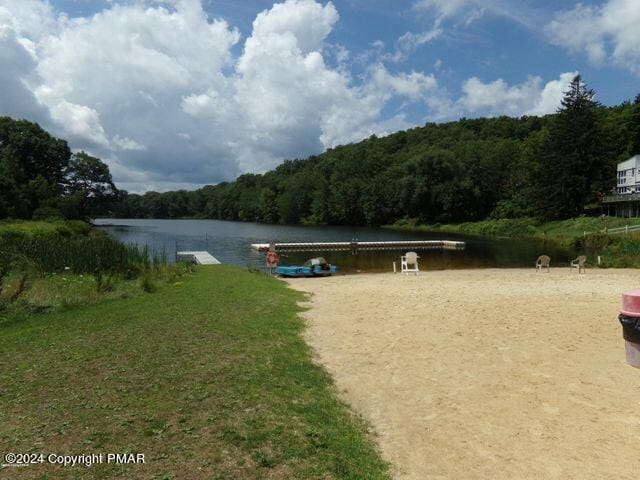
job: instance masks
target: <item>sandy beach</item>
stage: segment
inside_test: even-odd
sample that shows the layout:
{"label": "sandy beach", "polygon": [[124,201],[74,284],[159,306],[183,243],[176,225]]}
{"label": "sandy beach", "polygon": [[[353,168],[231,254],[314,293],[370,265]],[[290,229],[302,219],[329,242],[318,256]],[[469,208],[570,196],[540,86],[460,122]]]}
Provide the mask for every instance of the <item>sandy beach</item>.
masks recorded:
{"label": "sandy beach", "polygon": [[423,271],[418,277],[389,274],[367,274],[315,279],[288,280],[294,288],[311,293],[310,310],[304,313],[307,324],[306,337],[321,364],[333,375],[340,397],[371,424],[384,457],[391,463],[395,479],[539,479],[609,479],[636,478],[640,468],[640,370],[626,366],[621,328],[617,319],[621,292],[640,287],[640,270],[589,270],[582,276],[559,267],[546,274],[530,269],[506,269]]}

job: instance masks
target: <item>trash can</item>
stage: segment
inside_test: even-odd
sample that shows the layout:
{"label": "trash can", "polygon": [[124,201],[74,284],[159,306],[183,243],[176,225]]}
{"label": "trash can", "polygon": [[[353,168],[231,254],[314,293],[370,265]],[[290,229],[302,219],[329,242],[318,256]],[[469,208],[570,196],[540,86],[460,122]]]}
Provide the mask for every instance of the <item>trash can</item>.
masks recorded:
{"label": "trash can", "polygon": [[622,294],[622,309],[619,316],[619,320],[622,326],[623,332],[623,337],[625,341],[626,359],[627,363],[633,367],[640,368],[640,290],[633,290]]}

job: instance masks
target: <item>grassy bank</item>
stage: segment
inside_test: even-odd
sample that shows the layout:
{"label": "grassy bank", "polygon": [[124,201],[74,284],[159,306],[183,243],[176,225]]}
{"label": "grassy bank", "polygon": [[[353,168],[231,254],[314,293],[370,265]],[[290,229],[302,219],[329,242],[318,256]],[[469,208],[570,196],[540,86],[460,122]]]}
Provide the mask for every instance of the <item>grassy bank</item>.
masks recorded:
{"label": "grassy bank", "polygon": [[63,454],[133,452],[146,454],[145,465],[73,467],[38,465],[10,470],[11,478],[235,478],[333,478],[364,479],[387,478],[386,467],[377,455],[361,421],[334,398],[330,377],[312,362],[311,353],[299,334],[302,328],[296,303],[302,297],[279,281],[226,266],[200,268],[189,278],[150,294],[34,316],[0,329],[0,452],[53,452]]}
{"label": "grassy bank", "polygon": [[561,221],[545,222],[537,218],[487,220],[454,224],[443,224],[423,225],[412,219],[404,219],[385,227],[393,229],[419,231],[444,232],[493,237],[532,238],[548,241],[588,254],[593,258],[597,255],[601,256],[603,267],[640,267],[640,234],[626,234],[604,235],[603,230],[629,225],[640,224],[640,220],[636,219],[608,217],[580,217]]}
{"label": "grassy bank", "polygon": [[0,220],[0,235],[8,234],[36,236],[41,235],[58,235],[67,237],[79,235],[87,235],[91,233],[91,225],[85,222],[79,221],[64,221],[60,220],[54,221],[9,220]]}
{"label": "grassy bank", "polygon": [[0,269],[34,270],[43,273],[51,273],[69,271],[78,274],[93,274],[97,273],[120,274],[132,279],[153,265],[166,264],[166,256],[159,252],[151,252],[146,248],[139,248],[134,245],[126,245],[102,231],[94,230],[88,224],[81,222],[24,222],[0,223]]}
{"label": "grassy bank", "polygon": [[159,283],[171,283],[188,270],[188,265],[168,265],[166,256],[132,245],[125,245],[103,232],[92,229],[90,225],[83,222],[6,221],[0,223],[0,313],[5,313],[5,319],[32,313],[51,310],[130,296],[154,290]]}
{"label": "grassy bank", "polygon": [[528,218],[489,220],[456,224],[433,224],[429,225],[419,224],[415,219],[403,219],[385,228],[404,230],[425,231],[435,231],[484,236],[513,237],[533,237],[550,238],[562,240],[584,236],[584,232],[593,233],[601,232],[606,228],[614,228],[640,222],[633,219],[609,217],[580,217],[561,221],[545,222],[537,218]]}

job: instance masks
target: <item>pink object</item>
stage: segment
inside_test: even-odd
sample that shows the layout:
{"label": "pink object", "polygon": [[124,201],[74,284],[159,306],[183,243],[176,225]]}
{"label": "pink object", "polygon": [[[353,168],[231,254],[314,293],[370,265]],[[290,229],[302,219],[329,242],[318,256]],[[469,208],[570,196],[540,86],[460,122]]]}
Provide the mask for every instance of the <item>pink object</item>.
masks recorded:
{"label": "pink object", "polygon": [[622,293],[622,308],[621,313],[624,315],[636,317],[640,317],[640,289],[626,292]]}

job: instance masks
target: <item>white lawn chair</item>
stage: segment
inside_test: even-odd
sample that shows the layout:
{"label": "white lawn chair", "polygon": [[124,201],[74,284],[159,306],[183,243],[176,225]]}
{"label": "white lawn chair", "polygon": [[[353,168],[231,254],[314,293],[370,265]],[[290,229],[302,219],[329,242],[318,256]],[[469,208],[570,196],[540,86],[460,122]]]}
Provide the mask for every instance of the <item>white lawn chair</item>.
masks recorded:
{"label": "white lawn chair", "polygon": [[545,268],[547,272],[549,272],[550,262],[550,257],[546,255],[542,255],[537,258],[535,266],[536,266],[536,271],[541,271]]}
{"label": "white lawn chair", "polygon": [[418,257],[417,253],[413,252],[408,252],[403,256],[401,256],[401,272],[406,274],[413,273],[417,276],[419,274]]}
{"label": "white lawn chair", "polygon": [[570,262],[570,273],[575,267],[578,271],[578,273],[585,272],[586,272],[586,265],[587,257],[583,255],[579,256]]}

